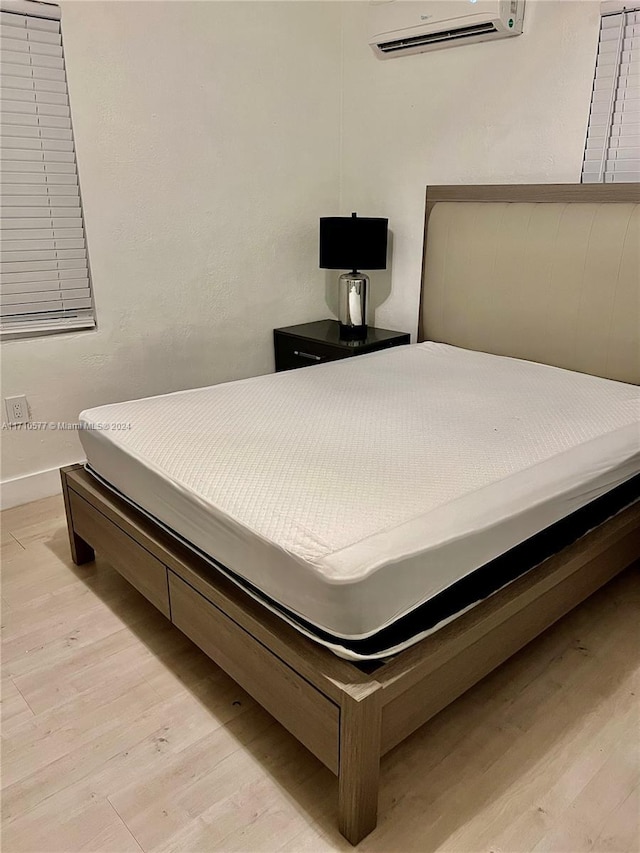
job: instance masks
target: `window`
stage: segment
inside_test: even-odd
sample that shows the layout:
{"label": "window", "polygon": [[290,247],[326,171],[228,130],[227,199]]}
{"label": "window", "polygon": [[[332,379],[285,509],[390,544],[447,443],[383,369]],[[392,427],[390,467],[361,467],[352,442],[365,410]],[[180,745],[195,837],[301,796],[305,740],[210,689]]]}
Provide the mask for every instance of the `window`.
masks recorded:
{"label": "window", "polygon": [[0,14],[1,81],[0,150],[1,159],[0,264],[0,330],[3,338],[95,326],[89,268],[72,129],[58,6],[18,0],[10,3],[2,2]]}
{"label": "window", "polygon": [[626,4],[605,4],[619,7],[616,11],[604,12],[602,16],[596,68],[581,182],[620,182],[640,181],[640,4],[633,8]]}

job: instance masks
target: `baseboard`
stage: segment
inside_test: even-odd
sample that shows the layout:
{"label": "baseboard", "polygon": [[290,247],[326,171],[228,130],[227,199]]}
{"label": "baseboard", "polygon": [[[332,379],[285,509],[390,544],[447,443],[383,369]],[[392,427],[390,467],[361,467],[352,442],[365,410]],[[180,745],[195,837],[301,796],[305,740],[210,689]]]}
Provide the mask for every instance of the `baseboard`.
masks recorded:
{"label": "baseboard", "polygon": [[0,509],[4,510],[57,494],[61,492],[61,481],[58,467],[3,481],[0,484]]}

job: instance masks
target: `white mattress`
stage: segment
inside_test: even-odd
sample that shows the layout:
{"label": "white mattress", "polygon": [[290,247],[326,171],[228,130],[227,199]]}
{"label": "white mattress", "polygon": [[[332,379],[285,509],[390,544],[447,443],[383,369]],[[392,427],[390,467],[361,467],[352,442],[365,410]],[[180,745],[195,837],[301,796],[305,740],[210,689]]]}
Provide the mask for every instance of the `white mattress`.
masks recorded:
{"label": "white mattress", "polygon": [[[91,468],[140,507],[265,594],[319,628],[340,638],[364,638],[372,635],[487,562],[640,472],[640,390],[634,386],[542,365],[425,342],[304,369],[91,409],[81,414],[81,440]],[[125,422],[131,429],[107,428]]]}

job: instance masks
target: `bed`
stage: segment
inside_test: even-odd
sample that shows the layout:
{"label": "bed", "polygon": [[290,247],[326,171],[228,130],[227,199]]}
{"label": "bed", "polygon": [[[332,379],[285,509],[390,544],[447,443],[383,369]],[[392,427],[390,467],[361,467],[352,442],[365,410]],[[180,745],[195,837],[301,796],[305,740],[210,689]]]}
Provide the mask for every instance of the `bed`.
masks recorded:
{"label": "bed", "polygon": [[95,549],[337,775],[340,832],[354,845],[375,828],[380,757],[640,555],[639,343],[638,334],[640,195],[638,185],[428,187],[418,342],[414,345],[287,373],[97,408],[81,415],[88,464],[61,469],[73,562],[92,561]]}

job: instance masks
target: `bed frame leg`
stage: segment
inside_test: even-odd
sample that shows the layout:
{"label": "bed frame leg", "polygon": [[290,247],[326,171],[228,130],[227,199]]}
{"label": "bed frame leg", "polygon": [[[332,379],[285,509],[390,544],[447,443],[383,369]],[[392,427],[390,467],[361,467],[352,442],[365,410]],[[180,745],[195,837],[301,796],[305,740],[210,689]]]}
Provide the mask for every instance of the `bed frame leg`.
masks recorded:
{"label": "bed frame leg", "polygon": [[82,565],[91,562],[95,559],[95,553],[92,547],[86,541],[82,539],[69,527],[69,537],[72,560],[75,565]]}
{"label": "bed frame leg", "polygon": [[372,684],[360,698],[345,693],[342,700],[340,718],[339,797],[339,831],[351,844],[356,845],[376,827],[377,816],[381,739],[381,720],[380,685]]}
{"label": "bed frame leg", "polygon": [[73,526],[73,522],[69,497],[69,491],[66,473],[83,467],[80,465],[73,465],[60,469],[60,470],[69,539],[72,560],[75,565],[81,565],[93,561],[95,557],[95,553],[92,547],[83,539],[75,533]]}

